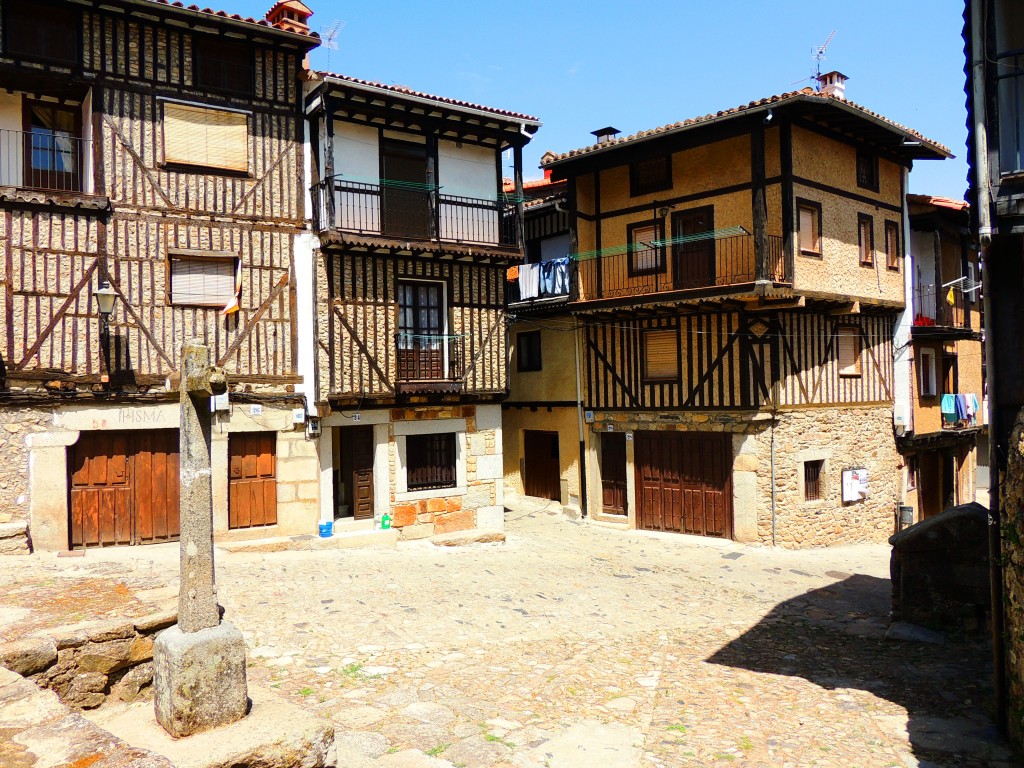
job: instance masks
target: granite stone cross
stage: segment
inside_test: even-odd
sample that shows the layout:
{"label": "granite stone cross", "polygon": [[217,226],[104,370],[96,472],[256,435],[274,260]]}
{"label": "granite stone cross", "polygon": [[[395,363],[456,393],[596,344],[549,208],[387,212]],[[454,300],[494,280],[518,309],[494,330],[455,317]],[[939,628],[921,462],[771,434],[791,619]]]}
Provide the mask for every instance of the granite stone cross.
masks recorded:
{"label": "granite stone cross", "polygon": [[211,367],[209,349],[198,339],[184,344],[181,357],[180,412],[180,583],[178,623],[158,635],[154,645],[154,704],[157,721],[174,737],[187,736],[241,719],[248,709],[244,638],[236,627],[220,618],[214,573],[211,453],[212,449],[210,397],[225,392],[227,385],[223,372]]}

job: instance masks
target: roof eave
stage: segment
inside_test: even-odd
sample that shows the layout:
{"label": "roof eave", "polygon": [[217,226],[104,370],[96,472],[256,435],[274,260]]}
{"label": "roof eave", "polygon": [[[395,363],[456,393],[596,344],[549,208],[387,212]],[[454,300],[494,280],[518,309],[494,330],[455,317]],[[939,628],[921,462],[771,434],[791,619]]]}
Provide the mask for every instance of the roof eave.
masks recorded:
{"label": "roof eave", "polygon": [[185,6],[178,6],[171,3],[154,2],[153,0],[121,0],[127,5],[144,9],[150,13],[170,12],[175,15],[189,17],[199,22],[205,23],[221,24],[245,30],[251,33],[263,33],[277,38],[290,40],[305,50],[311,50],[322,44],[319,36],[316,32],[306,35],[281,29],[272,25],[264,25],[243,20],[192,9]]}

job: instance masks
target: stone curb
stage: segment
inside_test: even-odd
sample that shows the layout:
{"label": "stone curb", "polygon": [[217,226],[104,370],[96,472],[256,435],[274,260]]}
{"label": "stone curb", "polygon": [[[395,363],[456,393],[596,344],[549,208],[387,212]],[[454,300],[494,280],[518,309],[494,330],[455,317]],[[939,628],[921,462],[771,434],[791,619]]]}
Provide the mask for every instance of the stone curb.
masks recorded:
{"label": "stone curb", "polygon": [[449,547],[491,543],[504,543],[507,535],[502,531],[472,529],[469,530],[437,535],[430,538],[430,542],[436,546]]}

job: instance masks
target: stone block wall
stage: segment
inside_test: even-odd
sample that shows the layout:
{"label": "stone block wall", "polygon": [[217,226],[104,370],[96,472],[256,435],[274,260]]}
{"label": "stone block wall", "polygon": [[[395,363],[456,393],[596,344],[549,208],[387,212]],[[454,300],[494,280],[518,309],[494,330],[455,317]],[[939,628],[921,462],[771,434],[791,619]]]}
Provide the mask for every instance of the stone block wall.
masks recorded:
{"label": "stone block wall", "polygon": [[0,522],[0,554],[29,553],[26,530],[29,516],[28,471],[28,449],[25,438],[30,434],[41,432],[49,429],[53,418],[46,410],[27,407],[6,407],[0,410],[0,420],[3,424],[0,434]]}
{"label": "stone block wall", "polygon": [[153,677],[153,645],[156,634],[177,622],[177,610],[169,610],[134,619],[111,622],[92,622],[55,628],[0,645],[0,665],[18,673],[41,687],[54,690],[64,704],[76,709],[92,709],[100,706],[111,696],[123,701],[133,701],[151,685]]}
{"label": "stone block wall", "polygon": [[1024,745],[1024,410],[1018,416],[1013,430],[1008,452],[1007,469],[1000,482],[1000,497],[1003,575],[1004,635],[1010,736],[1017,745]]}

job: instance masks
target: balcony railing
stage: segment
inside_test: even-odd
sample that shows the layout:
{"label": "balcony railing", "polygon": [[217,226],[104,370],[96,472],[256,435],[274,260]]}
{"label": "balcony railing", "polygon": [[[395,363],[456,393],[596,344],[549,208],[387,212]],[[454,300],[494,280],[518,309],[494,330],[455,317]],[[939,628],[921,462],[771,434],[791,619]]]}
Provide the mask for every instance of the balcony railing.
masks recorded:
{"label": "balcony railing", "polygon": [[91,141],[53,131],[40,130],[26,131],[0,129],[0,185],[56,192],[83,192],[83,169],[91,153]]}
{"label": "balcony railing", "polygon": [[505,202],[444,194],[438,189],[398,182],[376,184],[348,181],[339,176],[323,182],[313,189],[314,219],[319,231],[334,229],[370,235],[421,240],[438,240],[461,243],[506,246],[514,246],[518,243],[516,206]]}
{"label": "balcony railing", "polygon": [[[576,297],[579,302],[607,299],[640,296],[670,292],[754,283],[757,273],[754,235],[742,234],[723,237],[688,238],[681,242],[656,241],[623,249],[617,252],[579,258],[576,281]],[[767,279],[780,283],[786,281],[783,242],[780,236],[767,236]]]}
{"label": "balcony railing", "polygon": [[970,429],[977,427],[982,419],[980,400],[973,393],[944,394],[939,402],[942,415],[942,430]]}
{"label": "balcony railing", "polygon": [[961,328],[966,327],[965,295],[959,284],[944,287],[933,284],[918,284],[914,290],[914,313],[913,326],[918,327],[928,327]]}
{"label": "balcony railing", "polygon": [[463,338],[459,336],[424,334],[401,332],[396,335],[397,381],[422,383],[437,382],[457,382],[461,380],[464,373]]}
{"label": "balcony railing", "polygon": [[571,288],[573,262],[568,256],[544,262],[531,264],[523,264],[509,269],[506,285],[506,300],[508,304],[558,303],[558,299],[568,299]]}

